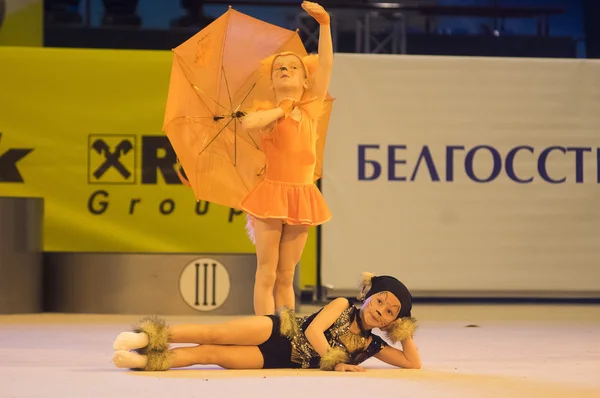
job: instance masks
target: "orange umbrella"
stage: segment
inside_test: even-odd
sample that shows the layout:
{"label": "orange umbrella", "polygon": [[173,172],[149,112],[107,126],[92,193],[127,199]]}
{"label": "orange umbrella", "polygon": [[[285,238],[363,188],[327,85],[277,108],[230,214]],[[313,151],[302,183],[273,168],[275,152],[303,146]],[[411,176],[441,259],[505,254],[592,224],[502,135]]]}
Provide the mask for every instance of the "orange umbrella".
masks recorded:
{"label": "orange umbrella", "polygon": [[[268,78],[261,70],[261,61],[274,54],[284,51],[291,51],[302,57],[308,54],[297,32],[279,27],[259,20],[234,10],[230,7],[228,11],[194,36],[175,48],[163,129],[168,136],[197,199],[237,208],[240,202],[258,182],[264,169],[265,158],[260,148],[260,138],[249,134],[241,129],[240,122],[244,110],[250,108],[255,100],[264,101],[272,97]],[[321,177],[323,151],[331,104],[328,100],[325,113],[319,122],[318,158],[315,180]]]}

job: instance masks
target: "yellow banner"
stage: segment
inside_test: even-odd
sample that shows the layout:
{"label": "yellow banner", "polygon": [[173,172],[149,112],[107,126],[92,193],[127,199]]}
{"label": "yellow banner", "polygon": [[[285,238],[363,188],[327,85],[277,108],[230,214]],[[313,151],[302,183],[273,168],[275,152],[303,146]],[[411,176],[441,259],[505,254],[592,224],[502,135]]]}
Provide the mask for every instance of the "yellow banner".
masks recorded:
{"label": "yellow banner", "polygon": [[[166,136],[161,131],[173,53],[166,51],[128,51],[0,47],[0,63],[2,70],[0,80],[0,196],[36,196],[45,198],[44,242],[46,251],[96,252],[176,252],[253,253],[255,249],[245,234],[245,216],[231,209],[205,202],[197,203],[191,190],[180,183],[175,170],[175,154]],[[315,256],[315,233],[311,229],[311,235],[303,258],[301,284],[314,284]]]}
{"label": "yellow banner", "polygon": [[0,46],[4,45],[19,46],[43,46],[43,17],[44,13],[43,0],[0,0]]}

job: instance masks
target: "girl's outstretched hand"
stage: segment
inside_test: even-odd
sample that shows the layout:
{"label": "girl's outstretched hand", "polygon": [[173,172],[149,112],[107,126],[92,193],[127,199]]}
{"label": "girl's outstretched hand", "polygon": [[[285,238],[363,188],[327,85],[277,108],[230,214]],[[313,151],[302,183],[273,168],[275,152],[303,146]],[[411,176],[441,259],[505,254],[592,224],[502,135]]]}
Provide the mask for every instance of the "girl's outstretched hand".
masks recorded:
{"label": "girl's outstretched hand", "polygon": [[341,363],[337,363],[339,364],[336,364],[334,369],[335,371],[344,372],[365,372],[365,371],[361,366],[357,365],[353,365]]}
{"label": "girl's outstretched hand", "polygon": [[328,25],[330,22],[330,17],[329,15],[322,6],[316,3],[311,2],[307,1],[303,1],[301,7],[321,25]]}

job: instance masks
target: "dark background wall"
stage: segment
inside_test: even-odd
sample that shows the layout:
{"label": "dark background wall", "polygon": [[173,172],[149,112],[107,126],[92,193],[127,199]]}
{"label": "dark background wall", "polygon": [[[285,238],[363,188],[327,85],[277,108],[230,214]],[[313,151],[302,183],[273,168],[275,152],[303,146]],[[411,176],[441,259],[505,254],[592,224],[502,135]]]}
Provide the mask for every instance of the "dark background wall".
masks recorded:
{"label": "dark background wall", "polygon": [[[430,33],[426,32],[423,16],[416,12],[407,12],[407,54],[418,54],[550,57],[599,57],[599,0],[407,0],[396,2],[410,5],[451,6],[561,8],[565,13],[548,17],[549,26],[548,35],[538,35],[538,18],[509,18],[453,16],[438,16],[431,18]],[[162,49],[172,48],[228,9],[226,4],[217,5],[205,4],[197,0],[155,0],[151,1],[111,0],[46,0],[45,46]],[[298,0],[269,0],[270,6],[242,5],[234,1],[230,2],[237,10],[278,25],[290,28],[297,28],[294,17],[300,10]],[[340,31],[336,52],[356,52],[353,18],[364,11],[348,12],[342,16],[344,23]],[[375,1],[345,0],[345,4],[371,2]],[[325,6],[341,1],[324,0],[320,2]],[[295,5],[290,9],[285,3]]]}

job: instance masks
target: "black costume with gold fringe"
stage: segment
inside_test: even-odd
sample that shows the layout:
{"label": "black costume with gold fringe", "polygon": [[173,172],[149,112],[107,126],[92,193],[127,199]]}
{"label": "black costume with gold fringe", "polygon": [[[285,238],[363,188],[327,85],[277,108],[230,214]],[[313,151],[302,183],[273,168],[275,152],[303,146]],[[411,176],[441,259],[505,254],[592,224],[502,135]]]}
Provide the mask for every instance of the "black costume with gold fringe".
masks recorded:
{"label": "black costume with gold fringe", "polygon": [[[273,321],[273,330],[270,338],[264,343],[258,346],[264,358],[264,368],[319,368],[323,366],[321,358],[306,338],[305,332],[311,323],[322,310],[306,317],[296,317],[293,312],[286,310],[279,311],[278,314],[269,316]],[[359,309],[348,301],[348,306],[324,333],[326,338],[334,353],[337,352],[340,359],[334,362],[340,362],[357,365],[378,353],[387,343],[380,337],[369,331],[361,330],[360,334],[352,333],[350,327],[355,318],[360,323]]]}
{"label": "black costume with gold fringe", "polygon": [[[336,320],[324,333],[331,349],[322,357],[316,352],[305,336],[305,332],[310,324],[322,309],[308,317],[298,318],[290,311],[281,311],[276,315],[270,316],[273,321],[273,332],[270,338],[259,347],[265,359],[265,368],[319,368],[323,370],[334,370],[336,364],[341,363],[356,365],[361,363],[380,352],[388,344],[380,337],[362,328],[359,309],[348,301],[348,306]],[[361,274],[359,300],[365,300],[377,293],[384,292],[389,292],[395,295],[402,304],[396,320],[382,330],[390,341],[395,344],[413,336],[417,326],[416,319],[411,315],[412,305],[412,296],[406,286],[396,278],[389,276],[377,276],[371,273],[365,272]],[[361,330],[360,334],[351,333],[350,326],[355,319]],[[279,328],[280,334],[274,333]]]}

